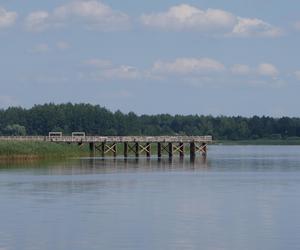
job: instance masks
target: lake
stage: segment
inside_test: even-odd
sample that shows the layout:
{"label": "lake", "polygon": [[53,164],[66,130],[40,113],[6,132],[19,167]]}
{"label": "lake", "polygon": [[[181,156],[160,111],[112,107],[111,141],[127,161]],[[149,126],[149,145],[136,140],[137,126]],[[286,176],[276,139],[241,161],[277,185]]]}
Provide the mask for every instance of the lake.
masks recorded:
{"label": "lake", "polygon": [[146,249],[206,249],[213,250],[226,249],[230,250],[263,249],[300,249],[300,146],[210,146],[206,160],[199,155],[193,163],[187,158],[183,161],[176,157],[171,162],[167,157],[158,161],[155,157],[149,160],[142,158],[138,160],[132,159],[125,161],[121,158],[115,159],[72,159],[62,162],[49,162],[34,164],[19,163],[1,164],[0,169],[0,250],[39,250],[43,249],[56,250],[131,249],[135,250]]}

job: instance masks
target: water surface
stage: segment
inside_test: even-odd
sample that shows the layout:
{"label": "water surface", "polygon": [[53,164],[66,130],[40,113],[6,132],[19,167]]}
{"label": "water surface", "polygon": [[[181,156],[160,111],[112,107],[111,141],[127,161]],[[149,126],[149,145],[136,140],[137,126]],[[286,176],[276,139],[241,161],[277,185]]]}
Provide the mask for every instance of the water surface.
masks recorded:
{"label": "water surface", "polygon": [[132,159],[72,159],[64,162],[31,164],[1,164],[0,169],[0,250],[64,249],[135,249],[285,249],[300,249],[300,146],[210,146],[207,159],[198,157],[195,162],[175,158],[171,161],[165,157],[159,162],[155,157],[150,160],[143,158],[138,160]]}

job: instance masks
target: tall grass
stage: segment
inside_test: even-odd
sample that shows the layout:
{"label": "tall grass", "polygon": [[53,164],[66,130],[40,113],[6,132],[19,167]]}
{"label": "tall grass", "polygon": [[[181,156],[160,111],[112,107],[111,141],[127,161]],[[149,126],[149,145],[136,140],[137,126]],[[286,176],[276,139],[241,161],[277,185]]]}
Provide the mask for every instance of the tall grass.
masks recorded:
{"label": "tall grass", "polygon": [[33,158],[58,157],[64,157],[77,156],[84,155],[88,153],[88,147],[85,145],[81,147],[77,145],[71,144],[63,144],[44,142],[10,142],[0,141],[0,158],[12,158],[16,157]]}

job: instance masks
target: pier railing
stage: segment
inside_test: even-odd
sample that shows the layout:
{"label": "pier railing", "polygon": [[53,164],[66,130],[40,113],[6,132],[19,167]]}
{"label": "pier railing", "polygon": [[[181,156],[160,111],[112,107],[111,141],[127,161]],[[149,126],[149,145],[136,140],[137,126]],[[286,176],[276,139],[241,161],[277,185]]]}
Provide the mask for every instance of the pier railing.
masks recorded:
{"label": "pier railing", "polygon": [[76,142],[82,142],[86,143],[93,142],[106,142],[119,143],[126,142],[131,143],[135,142],[144,143],[159,143],[157,142],[166,143],[177,143],[204,142],[208,143],[212,142],[212,136],[0,136],[0,141],[38,141],[61,142],[65,142],[69,143]]}

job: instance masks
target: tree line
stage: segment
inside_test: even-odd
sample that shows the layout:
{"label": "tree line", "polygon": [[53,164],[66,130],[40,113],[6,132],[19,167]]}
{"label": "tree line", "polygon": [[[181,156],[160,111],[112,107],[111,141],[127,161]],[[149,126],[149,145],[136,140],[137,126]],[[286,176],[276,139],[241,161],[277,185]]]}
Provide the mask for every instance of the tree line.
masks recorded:
{"label": "tree line", "polygon": [[133,112],[125,113],[118,111],[112,112],[105,108],[98,105],[84,104],[51,104],[37,105],[28,109],[20,107],[12,107],[5,109],[0,109],[0,135],[47,135],[51,131],[59,131],[65,134],[70,134],[75,131],[82,131],[89,135],[154,135],[212,135],[215,139],[232,140],[263,139],[261,138],[276,139],[284,139],[294,137],[300,137],[300,118],[290,118],[288,117],[276,118],[264,116],[260,117],[256,116],[251,117],[231,116],[233,117],[223,116],[185,115],[171,115],[167,114],[149,115],[137,115]]}

